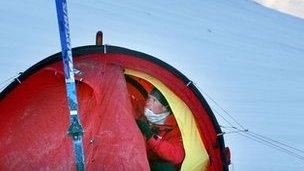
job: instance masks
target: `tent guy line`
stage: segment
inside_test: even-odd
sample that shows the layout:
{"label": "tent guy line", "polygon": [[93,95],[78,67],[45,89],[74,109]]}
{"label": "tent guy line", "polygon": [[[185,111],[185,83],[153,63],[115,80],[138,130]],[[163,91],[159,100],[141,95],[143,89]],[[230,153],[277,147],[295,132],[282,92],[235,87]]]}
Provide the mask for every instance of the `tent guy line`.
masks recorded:
{"label": "tent guy line", "polygon": [[[220,125],[221,128],[225,129],[229,128],[234,129],[233,131],[229,130],[223,132],[218,134],[218,136],[221,136],[225,134],[230,134],[235,133],[248,138],[256,142],[258,142],[269,147],[273,148],[298,159],[302,162],[304,162],[304,151],[300,149],[279,141],[254,132],[250,130],[245,128],[239,121],[223,107],[213,98],[205,91],[202,91],[199,86],[198,86],[192,81],[190,82],[197,86],[198,88],[209,100],[213,102],[214,106],[210,104],[212,111],[222,118],[230,127]],[[220,109],[224,113],[229,116],[229,117],[232,121],[238,125],[238,126],[236,126],[232,123],[225,116],[215,109],[216,107]],[[238,128],[239,125],[240,128]]]}
{"label": "tent guy line", "polygon": [[[238,125],[244,130],[246,130],[244,126],[238,122],[236,118],[234,117],[226,110],[215,101],[213,97],[212,99],[211,95],[210,97],[206,91],[205,94],[217,107],[218,107],[225,113]],[[203,90],[202,92],[204,92]]]}
{"label": "tent guy line", "polygon": [[24,72],[19,72],[19,73],[11,77],[10,77],[2,82],[1,81],[0,86],[3,86],[0,88],[0,92],[11,83],[16,79],[19,83],[21,83],[19,79],[17,78]]}
{"label": "tent guy line", "polygon": [[[223,132],[217,135],[220,136],[225,134],[229,134],[236,133],[240,135],[248,138],[254,141],[275,149],[287,154],[300,160],[304,163],[304,150],[300,149],[279,141],[254,132],[248,129],[245,129],[244,126],[239,123],[236,118],[221,106],[219,104],[216,100],[209,95],[208,95],[206,91],[203,91],[199,88],[201,92],[205,94],[215,105],[217,107],[230,117],[238,126],[236,126],[232,123],[224,116],[213,107],[211,107],[214,112],[215,113],[219,116],[226,122],[231,126],[224,126],[220,125],[221,128],[226,129],[234,129],[234,131],[229,130]],[[238,128],[239,125],[242,128]]]}
{"label": "tent guy line", "polygon": [[[229,134],[236,133],[242,136],[243,136],[267,146],[273,148],[289,155],[296,158],[302,160],[300,161],[304,162],[304,156],[303,150],[297,148],[287,144],[279,141],[254,132],[247,129],[244,130],[236,127],[235,126],[229,127],[225,126],[221,126],[221,128],[225,129],[230,128],[235,130],[236,131],[227,130],[229,131],[225,131],[222,133],[217,135],[225,135]],[[215,113],[219,115],[221,115],[217,113],[217,112]],[[303,154],[298,154],[301,153]]]}
{"label": "tent guy line", "polygon": [[[235,127],[231,127],[221,126],[221,128],[230,128],[236,130],[234,131],[223,132],[223,134],[236,133],[238,133],[243,136],[246,135],[247,138],[250,137],[250,139],[253,139],[263,144],[276,149],[285,153],[292,154],[293,157],[296,157],[302,160],[304,159],[303,152],[303,150],[301,150],[295,147],[289,145],[285,143],[280,142],[267,137],[256,133],[252,131],[246,130],[248,131],[241,130]],[[299,152],[294,152],[297,151]],[[299,154],[300,153],[301,153],[303,154]]]}
{"label": "tent guy line", "polygon": [[247,134],[240,133],[240,135],[250,139],[256,142],[260,143],[264,145],[275,149],[279,151],[289,155],[298,159],[301,160],[301,164],[303,164],[304,166],[303,160],[304,162],[304,160],[303,156],[299,155],[298,154],[279,146],[275,145],[273,145],[273,143],[263,140],[263,139],[252,136],[251,136]]}

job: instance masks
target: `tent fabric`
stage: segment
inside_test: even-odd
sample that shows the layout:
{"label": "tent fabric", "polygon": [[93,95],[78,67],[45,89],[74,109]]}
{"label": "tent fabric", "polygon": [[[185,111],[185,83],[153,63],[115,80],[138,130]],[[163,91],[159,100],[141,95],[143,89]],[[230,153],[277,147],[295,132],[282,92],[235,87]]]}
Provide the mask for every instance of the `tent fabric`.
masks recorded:
{"label": "tent fabric", "polygon": [[[57,63],[45,68],[31,76],[16,89],[13,90],[0,104],[0,123],[1,127],[0,132],[0,170],[26,170],[39,169],[62,170],[75,170],[71,139],[67,136],[66,132],[69,125],[69,120],[65,93],[64,80],[61,67],[61,63]],[[119,65],[107,64],[100,61],[91,62],[93,61],[81,61],[77,63],[79,65],[78,70],[82,72],[81,78],[77,77],[77,90],[80,107],[80,116],[85,130],[84,139],[84,144],[86,164],[87,170],[149,170],[149,166],[144,141],[132,115],[134,112],[128,95],[126,82],[124,77],[123,70]],[[88,63],[91,67],[87,67]],[[98,71],[94,70],[98,67]]]}
{"label": "tent fabric", "polygon": [[[25,81],[16,89],[9,94],[0,104],[0,143],[0,170],[36,170],[41,169],[41,166],[45,166],[45,169],[56,170],[69,170],[73,169],[73,156],[71,155],[72,151],[72,143],[66,135],[67,122],[68,116],[63,114],[63,113],[67,114],[68,112],[65,106],[65,99],[61,97],[64,96],[63,77],[58,75],[56,76],[52,73],[46,70],[36,73]],[[91,91],[86,85],[80,88],[89,92]]]}
{"label": "tent fabric", "polygon": [[195,120],[199,128],[201,136],[208,154],[210,161],[209,170],[211,171],[215,170],[215,171],[219,170],[228,169],[224,164],[224,157],[221,153],[221,146],[218,145],[220,140],[217,134],[213,120],[207,112],[211,112],[210,108],[206,103],[202,103],[190,88],[192,86],[191,82],[185,82],[181,79],[173,72],[164,67],[161,67],[158,63],[140,58],[136,58],[135,56],[126,54],[116,53],[112,54],[110,50],[107,50],[108,53],[105,55],[108,60],[112,62],[119,62],[123,68],[132,68],[133,70],[137,70],[150,75],[153,77],[157,78],[179,97],[191,110],[195,118]]}
{"label": "tent fabric", "polygon": [[[98,145],[103,137],[111,138],[115,141],[118,137],[111,137],[107,130],[103,135],[98,133],[104,128],[101,122],[103,115],[111,115],[118,120],[121,115],[115,112],[125,113],[126,127],[130,128],[128,132],[129,137],[125,137],[121,128],[125,128],[124,124],[115,128],[112,124],[109,132],[117,130],[118,134],[111,134],[120,137],[122,141],[113,144],[115,148],[121,144],[129,146],[124,153],[132,154],[128,161],[120,161],[129,163],[127,167],[140,166],[141,170],[148,170],[148,164],[141,135],[133,119],[141,113],[144,97],[131,82],[122,79],[124,69],[129,69],[146,74],[162,83],[166,88],[156,85],[164,91],[170,90],[165,96],[175,102],[177,96],[188,108],[185,113],[192,113],[193,117],[188,121],[182,122],[194,122],[198,130],[204,148],[208,155],[208,170],[213,171],[229,170],[226,162],[224,141],[223,136],[217,136],[221,131],[216,119],[205,99],[190,80],[173,67],[149,55],[120,47],[104,45],[105,46],[86,46],[73,49],[75,68],[81,72],[76,74],[77,90],[80,106],[80,116],[85,129],[84,144],[86,159],[89,168],[95,168],[94,162],[101,163],[107,159],[97,155],[108,151],[108,147],[103,147],[104,150],[99,149]],[[50,166],[49,169],[56,170],[73,170],[73,156],[71,140],[66,134],[68,126],[68,114],[65,96],[64,80],[62,72],[61,53],[57,53],[47,58],[28,69],[0,93],[0,169],[8,165],[12,168],[30,169],[35,168],[42,168],[33,166]],[[149,92],[152,86],[141,78],[134,79]],[[118,106],[117,100],[124,105],[124,109],[110,109]],[[113,80],[111,74],[107,76],[107,71],[113,71]],[[120,91],[115,93],[115,86],[119,87]],[[131,96],[126,100],[127,90]],[[171,97],[169,92],[173,92],[175,96]],[[116,101],[103,99],[112,98]],[[28,162],[29,157],[34,163]],[[24,139],[24,143],[21,143],[20,139]],[[113,93],[104,93],[109,90]],[[108,122],[103,124],[110,126]],[[49,156],[48,160],[43,157]],[[116,155],[111,152],[112,157]],[[125,141],[136,139],[133,141]]]}
{"label": "tent fabric", "polygon": [[161,91],[167,100],[172,110],[177,122],[182,135],[183,143],[185,151],[185,158],[182,164],[181,170],[184,171],[190,170],[193,171],[200,171],[208,169],[209,161],[209,157],[205,148],[201,140],[200,134],[198,129],[195,123],[195,120],[191,111],[185,103],[173,93],[173,92],[157,79],[147,74],[129,69],[125,69],[125,74],[134,76],[139,77],[148,81],[154,86]]}
{"label": "tent fabric", "polygon": [[[143,117],[145,102],[146,104],[146,99],[148,95],[148,91],[146,90],[147,86],[148,85],[144,85],[143,87],[142,83],[139,83],[140,80],[136,79],[138,78],[127,76],[126,74],[127,87],[130,99],[133,107],[134,113],[134,117],[135,119],[139,119]],[[149,84],[148,86],[150,86]],[[152,85],[151,86],[152,88]]]}

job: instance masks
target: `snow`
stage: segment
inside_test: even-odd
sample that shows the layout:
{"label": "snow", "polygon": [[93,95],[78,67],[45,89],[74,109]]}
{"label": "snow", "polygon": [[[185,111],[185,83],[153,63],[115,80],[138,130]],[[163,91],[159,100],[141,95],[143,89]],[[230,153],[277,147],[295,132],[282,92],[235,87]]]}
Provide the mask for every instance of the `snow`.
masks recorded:
{"label": "snow", "polygon": [[[99,1],[91,0],[86,1],[74,0],[68,2],[72,46],[76,47],[95,43],[95,33],[101,29],[104,34],[104,43],[140,51],[157,57],[178,69],[196,84],[204,95],[206,93],[236,118],[245,127],[253,131],[299,148],[304,149],[304,133],[300,131],[303,127],[304,83],[304,60],[303,56],[304,48],[304,20],[269,9],[248,0],[208,0],[200,1],[194,0],[186,1],[140,1],[130,0],[121,2],[110,0]],[[0,83],[26,69],[43,59],[60,51],[60,45],[55,6],[55,1],[12,0],[0,2],[0,72]],[[238,134],[225,134],[226,146],[230,146],[232,153],[232,163],[231,170],[239,171],[268,170],[284,171],[289,170],[299,171],[304,169],[303,161],[299,160],[277,150],[266,146]],[[209,103],[215,110],[220,111],[212,101],[205,96]],[[220,116],[216,115],[221,125],[228,125]],[[225,113],[220,112],[226,117]]]}
{"label": "snow", "polygon": [[256,1],[258,3],[270,8],[286,13],[292,15],[302,18],[304,18],[304,0],[253,0]]}

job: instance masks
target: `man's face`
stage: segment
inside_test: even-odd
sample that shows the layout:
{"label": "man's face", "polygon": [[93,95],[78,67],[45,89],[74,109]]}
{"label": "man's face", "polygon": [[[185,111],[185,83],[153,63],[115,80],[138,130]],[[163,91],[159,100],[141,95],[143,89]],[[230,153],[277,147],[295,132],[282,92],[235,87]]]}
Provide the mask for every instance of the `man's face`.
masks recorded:
{"label": "man's face", "polygon": [[166,111],[166,107],[161,104],[154,96],[148,95],[148,98],[147,98],[145,107],[151,110],[156,114],[158,114],[162,113]]}

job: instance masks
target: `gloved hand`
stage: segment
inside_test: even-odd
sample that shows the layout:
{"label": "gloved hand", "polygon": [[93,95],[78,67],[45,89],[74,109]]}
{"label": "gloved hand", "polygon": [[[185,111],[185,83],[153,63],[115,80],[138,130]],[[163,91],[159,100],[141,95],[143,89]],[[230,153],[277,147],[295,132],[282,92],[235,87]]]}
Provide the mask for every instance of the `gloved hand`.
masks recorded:
{"label": "gloved hand", "polygon": [[152,128],[150,129],[153,135],[158,135],[159,133],[159,128],[155,126],[152,126],[154,127],[150,127]]}
{"label": "gloved hand", "polygon": [[145,136],[147,139],[148,141],[153,135],[153,134],[147,122],[146,121],[141,119],[142,120],[136,120],[136,122],[138,126],[141,131]]}

